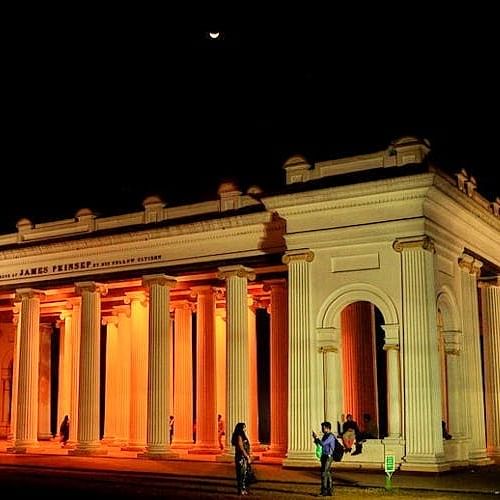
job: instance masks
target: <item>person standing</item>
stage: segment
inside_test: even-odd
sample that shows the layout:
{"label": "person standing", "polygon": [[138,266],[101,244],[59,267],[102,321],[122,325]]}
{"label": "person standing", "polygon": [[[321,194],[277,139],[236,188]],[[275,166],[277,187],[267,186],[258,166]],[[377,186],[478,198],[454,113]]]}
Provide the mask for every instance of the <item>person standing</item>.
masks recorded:
{"label": "person standing", "polygon": [[235,468],[238,492],[239,495],[248,495],[249,472],[252,459],[250,452],[250,444],[246,432],[246,424],[243,422],[238,422],[235,427],[231,439],[231,443],[235,448]]}
{"label": "person standing", "polygon": [[225,434],[225,425],[221,414],[218,414],[218,440],[219,446],[221,450],[224,450],[224,444],[223,442]]}
{"label": "person standing", "polygon": [[331,473],[331,469],[333,461],[333,453],[335,446],[335,437],[331,431],[331,423],[327,421],[321,423],[321,427],[323,434],[321,440],[313,430],[312,435],[315,444],[320,445],[322,449],[320,460],[321,462],[321,490],[319,496],[331,496],[333,493],[333,485]]}
{"label": "person standing", "polygon": [[172,444],[173,437],[174,433],[174,416],[172,415],[170,415],[169,420],[169,443]]}
{"label": "person standing", "polygon": [[60,425],[59,434],[60,440],[60,444],[62,448],[65,447],[66,444],[69,438],[69,416],[67,415],[66,414],[63,420]]}

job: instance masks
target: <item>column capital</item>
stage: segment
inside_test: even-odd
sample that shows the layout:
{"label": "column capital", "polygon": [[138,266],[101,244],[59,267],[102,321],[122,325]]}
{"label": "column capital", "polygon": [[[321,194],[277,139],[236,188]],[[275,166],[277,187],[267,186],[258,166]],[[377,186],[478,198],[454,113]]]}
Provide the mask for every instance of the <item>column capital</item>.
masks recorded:
{"label": "column capital", "polygon": [[114,315],[110,316],[103,316],[102,319],[102,325],[106,325],[111,324],[117,325],[118,323],[118,317]]}
{"label": "column capital", "polygon": [[177,309],[194,311],[194,309],[195,303],[187,299],[182,299],[180,300],[171,301],[170,303],[170,307],[174,309],[174,311]]}
{"label": "column capital", "polygon": [[282,259],[283,263],[288,265],[293,262],[301,261],[312,262],[315,256],[313,251],[306,249],[301,249],[297,250],[293,250],[286,252]]}
{"label": "column capital", "polygon": [[478,283],[479,288],[486,288],[484,289],[495,288],[500,287],[500,276],[494,276],[492,277],[488,277],[488,281],[487,282],[484,278],[480,281]]}
{"label": "column capital", "polygon": [[385,333],[384,338],[384,343],[383,350],[399,350],[399,324],[386,324],[381,326]]}
{"label": "column capital", "polygon": [[211,285],[199,285],[197,286],[193,286],[190,288],[191,292],[191,297],[195,298],[199,295],[217,294],[218,291],[217,288]]}
{"label": "column capital", "polygon": [[17,289],[15,292],[15,298],[14,300],[18,301],[22,301],[23,299],[38,298],[41,300],[45,298],[45,294],[43,291],[31,288],[20,288],[22,289]]}
{"label": "column capital", "polygon": [[435,252],[434,242],[431,238],[425,235],[420,236],[406,237],[400,238],[396,238],[393,244],[393,248],[396,252],[400,253],[404,250],[413,249],[417,249],[419,248],[430,251],[431,253]]}
{"label": "column capital", "polygon": [[338,352],[340,337],[341,332],[339,328],[331,327],[326,328],[319,328],[316,330],[317,334],[317,343],[316,345],[318,352]]}
{"label": "column capital", "polygon": [[154,274],[152,275],[144,275],[142,278],[142,282],[143,286],[150,287],[151,285],[158,284],[164,286],[170,287],[171,288],[175,286],[178,280],[174,277],[162,274]]}
{"label": "column capital", "polygon": [[120,315],[125,315],[126,317],[130,317],[131,312],[130,307],[131,306],[126,304],[124,305],[113,306],[112,308],[115,313],[116,316]]}
{"label": "column capital", "polygon": [[141,290],[137,291],[129,292],[125,292],[125,298],[124,300],[125,304],[130,304],[133,300],[138,301],[143,305],[147,305],[147,296],[145,291]]}
{"label": "column capital", "polygon": [[81,295],[83,291],[96,292],[102,295],[107,295],[107,288],[105,285],[92,281],[86,281],[82,282],[75,282],[75,292],[79,295]]}
{"label": "column capital", "polygon": [[250,281],[255,280],[256,276],[254,270],[245,266],[241,265],[236,265],[234,266],[226,266],[218,268],[219,273],[217,277],[222,280],[226,280],[232,277],[246,278]]}
{"label": "column capital", "polygon": [[470,274],[479,277],[483,263],[469,254],[464,253],[459,257],[458,262],[459,267]]}
{"label": "column capital", "polygon": [[444,342],[444,349],[447,354],[457,355],[461,350],[463,342],[463,335],[461,331],[453,331],[442,331],[442,334]]}
{"label": "column capital", "polygon": [[71,309],[65,309],[60,313],[59,318],[60,321],[64,321],[68,318],[71,318],[73,313]]}

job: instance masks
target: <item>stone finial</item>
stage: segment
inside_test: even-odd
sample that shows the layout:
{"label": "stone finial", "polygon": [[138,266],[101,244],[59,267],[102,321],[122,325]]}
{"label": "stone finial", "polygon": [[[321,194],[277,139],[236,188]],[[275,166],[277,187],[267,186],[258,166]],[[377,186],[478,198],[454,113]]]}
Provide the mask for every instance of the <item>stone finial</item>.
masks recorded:
{"label": "stone finial", "polygon": [[500,216],[500,199],[498,196],[494,202],[491,202],[491,208],[494,215],[498,217]]}
{"label": "stone finial", "polygon": [[145,212],[145,223],[159,222],[159,221],[163,220],[163,210],[166,204],[158,195],[152,195],[145,198],[142,204],[144,208]]}
{"label": "stone finial", "polygon": [[286,172],[286,184],[289,184],[308,181],[310,177],[309,172],[313,167],[306,159],[304,156],[298,154],[292,156],[285,161],[283,168]]}
{"label": "stone finial", "polygon": [[241,195],[242,193],[239,189],[236,183],[232,181],[226,181],[221,183],[219,187],[217,192],[220,198],[220,211],[233,210],[240,208],[241,204]]}
{"label": "stone finial", "polygon": [[153,207],[157,208],[155,207],[161,206],[162,209],[165,205],[164,201],[159,196],[155,195],[151,195],[151,196],[146,197],[142,203],[143,207],[146,209]]}
{"label": "stone finial", "polygon": [[468,196],[471,197],[472,197],[475,191],[476,191],[477,185],[476,179],[472,176],[471,176],[469,180],[465,182],[466,186],[466,191]]}
{"label": "stone finial", "polygon": [[96,215],[93,213],[91,209],[87,208],[83,208],[79,209],[75,215],[75,216],[79,222],[95,219]]}
{"label": "stone finial", "polygon": [[18,232],[22,233],[28,231],[33,228],[33,224],[30,220],[26,218],[22,218],[17,222],[16,227],[18,230]]}
{"label": "stone finial", "polygon": [[455,174],[457,178],[457,186],[460,191],[465,192],[466,190],[466,183],[469,179],[469,176],[466,170],[462,168],[460,172],[456,174]]}
{"label": "stone finial", "polygon": [[248,188],[246,193],[249,195],[257,195],[262,193],[264,191],[260,187],[256,185],[253,185]]}
{"label": "stone finial", "polygon": [[392,141],[387,151],[388,156],[392,158],[396,166],[402,166],[408,164],[415,164],[422,163],[431,150],[430,143],[426,138],[420,139],[413,136],[403,136]]}

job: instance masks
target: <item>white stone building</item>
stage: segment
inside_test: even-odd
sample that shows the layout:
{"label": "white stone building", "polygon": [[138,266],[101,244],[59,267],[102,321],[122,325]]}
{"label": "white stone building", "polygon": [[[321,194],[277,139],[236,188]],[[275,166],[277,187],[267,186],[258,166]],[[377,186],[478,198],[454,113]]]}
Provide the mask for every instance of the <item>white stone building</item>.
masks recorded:
{"label": "white stone building", "polygon": [[[385,454],[393,454],[402,470],[439,471],[466,464],[486,465],[500,457],[500,199],[490,203],[477,192],[476,180],[463,171],[451,178],[428,161],[429,144],[407,136],[392,143],[386,151],[309,165],[301,156],[291,158],[285,163],[286,187],[269,195],[253,187],[244,194],[231,184],[222,185],[215,201],[170,207],[154,196],[145,200],[143,211],[112,217],[98,217],[85,208],[72,219],[40,224],[21,219],[15,233],[0,236],[0,432],[12,453],[24,453],[52,435],[65,414],[71,415],[70,455],[104,454],[112,446],[157,459],[187,454],[218,454],[220,460],[229,459],[231,430],[238,421],[246,421],[254,450],[266,458],[282,457],[284,466],[317,466],[310,432],[326,419],[335,423],[350,412],[359,423],[368,412],[378,427],[378,437],[365,442],[361,455],[347,455],[338,467],[382,468]],[[225,416],[227,446],[221,453],[217,433],[217,414]],[[176,416],[173,443],[169,444],[168,415]],[[442,421],[446,422],[452,440],[442,438]]]}

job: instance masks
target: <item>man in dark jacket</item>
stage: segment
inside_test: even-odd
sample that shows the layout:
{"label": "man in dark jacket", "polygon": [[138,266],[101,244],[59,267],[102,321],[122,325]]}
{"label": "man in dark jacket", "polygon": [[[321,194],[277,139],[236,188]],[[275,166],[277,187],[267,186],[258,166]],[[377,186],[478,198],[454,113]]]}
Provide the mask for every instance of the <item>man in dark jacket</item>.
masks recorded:
{"label": "man in dark jacket", "polygon": [[333,492],[333,486],[331,472],[331,468],[333,461],[333,453],[335,446],[335,437],[331,431],[331,422],[326,421],[321,424],[323,435],[320,440],[318,436],[313,430],[312,434],[315,444],[321,445],[322,449],[321,459],[321,491],[319,496],[331,496]]}

